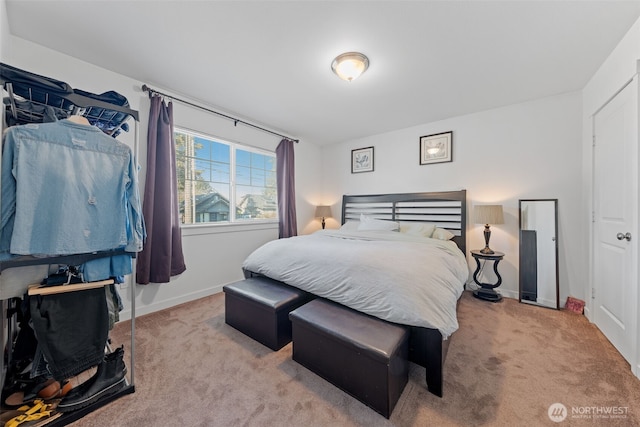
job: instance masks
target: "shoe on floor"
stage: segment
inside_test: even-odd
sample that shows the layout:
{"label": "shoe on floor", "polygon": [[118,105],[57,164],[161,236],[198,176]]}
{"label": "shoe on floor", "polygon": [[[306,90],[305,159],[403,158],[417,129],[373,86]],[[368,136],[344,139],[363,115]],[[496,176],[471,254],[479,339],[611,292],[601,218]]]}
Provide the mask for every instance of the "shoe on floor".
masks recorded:
{"label": "shoe on floor", "polygon": [[4,401],[7,406],[19,406],[31,402],[36,398],[40,398],[46,401],[50,400],[56,397],[58,397],[61,387],[59,382],[52,378],[39,377],[32,380],[32,385],[26,389],[17,391],[13,393]]}
{"label": "shoe on floor", "polygon": [[98,367],[96,373],[92,378],[70,391],[58,404],[57,410],[61,412],[70,412],[87,406],[103,398],[113,395],[122,389],[125,385],[125,379],[126,369],[123,358],[124,351],[121,346],[106,356]]}

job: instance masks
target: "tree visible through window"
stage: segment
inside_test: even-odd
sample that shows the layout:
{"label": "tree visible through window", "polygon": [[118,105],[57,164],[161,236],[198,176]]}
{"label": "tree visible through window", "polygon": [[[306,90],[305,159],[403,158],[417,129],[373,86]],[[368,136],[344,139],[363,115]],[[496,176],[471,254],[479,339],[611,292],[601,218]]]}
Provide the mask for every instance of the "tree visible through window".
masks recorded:
{"label": "tree visible through window", "polygon": [[276,173],[276,163],[275,154],[223,141],[176,128],[175,135],[179,206],[182,224],[260,220],[277,219]]}

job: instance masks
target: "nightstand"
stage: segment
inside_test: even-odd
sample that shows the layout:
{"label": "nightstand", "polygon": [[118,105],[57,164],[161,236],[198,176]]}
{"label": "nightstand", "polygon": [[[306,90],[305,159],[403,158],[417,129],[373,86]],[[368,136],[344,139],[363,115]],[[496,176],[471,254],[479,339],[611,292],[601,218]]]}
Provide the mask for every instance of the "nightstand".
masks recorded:
{"label": "nightstand", "polygon": [[[494,290],[502,284],[502,279],[498,271],[498,264],[503,258],[505,254],[497,251],[492,254],[485,254],[478,250],[472,250],[471,254],[476,261],[477,267],[473,275],[474,282],[481,287],[480,289],[474,290],[473,295],[477,298],[493,302],[497,302],[501,300],[502,296]],[[478,281],[477,277],[482,268],[481,265],[480,260],[485,261],[493,261],[493,269],[497,278],[497,282],[493,284],[487,283],[482,283]]]}

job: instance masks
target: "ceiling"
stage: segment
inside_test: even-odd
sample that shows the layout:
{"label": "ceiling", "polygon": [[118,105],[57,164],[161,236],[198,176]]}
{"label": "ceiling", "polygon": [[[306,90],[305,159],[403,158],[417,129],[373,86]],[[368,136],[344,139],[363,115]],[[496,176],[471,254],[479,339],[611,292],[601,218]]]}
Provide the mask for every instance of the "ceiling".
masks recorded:
{"label": "ceiling", "polygon": [[[640,15],[640,1],[267,1],[190,1],[6,0],[7,17],[12,34],[148,84],[155,89],[176,93],[281,133],[320,145],[331,144],[583,88],[593,74]],[[370,57],[370,69],[351,84],[337,78],[330,69],[332,59],[345,51],[359,51]]]}

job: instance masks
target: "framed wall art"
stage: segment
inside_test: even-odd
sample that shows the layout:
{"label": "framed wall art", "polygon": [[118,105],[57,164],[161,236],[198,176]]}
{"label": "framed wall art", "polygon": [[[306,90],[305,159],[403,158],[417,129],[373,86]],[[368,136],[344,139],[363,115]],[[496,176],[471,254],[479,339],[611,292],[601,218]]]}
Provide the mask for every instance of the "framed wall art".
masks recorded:
{"label": "framed wall art", "polygon": [[425,136],[420,137],[420,165],[447,162],[452,162],[452,131]]}
{"label": "framed wall art", "polygon": [[351,151],[351,172],[353,173],[370,172],[374,170],[374,147],[367,147],[365,148],[355,149]]}

